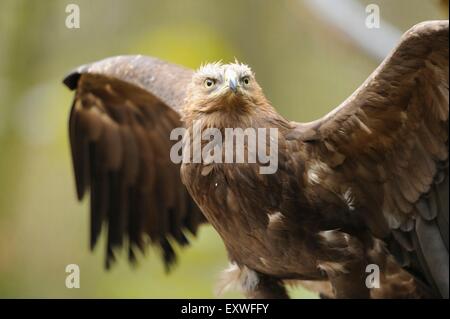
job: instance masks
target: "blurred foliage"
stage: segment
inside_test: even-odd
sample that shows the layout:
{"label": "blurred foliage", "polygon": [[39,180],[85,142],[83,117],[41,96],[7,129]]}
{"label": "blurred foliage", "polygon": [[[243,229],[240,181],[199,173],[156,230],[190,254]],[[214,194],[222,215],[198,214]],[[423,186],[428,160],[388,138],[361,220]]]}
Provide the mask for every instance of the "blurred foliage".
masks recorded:
{"label": "blurred foliage", "polygon": [[[321,116],[345,99],[368,75],[377,65],[360,52],[343,37],[324,25],[306,9],[301,0],[270,1],[266,0],[226,1],[195,0],[161,1],[78,0],[64,1],[0,0],[0,297],[170,297],[181,298],[213,297],[213,286],[218,273],[227,264],[225,250],[217,234],[209,227],[203,227],[193,245],[180,254],[179,264],[170,276],[166,276],[158,257],[152,251],[134,268],[130,267],[123,257],[109,273],[103,270],[103,241],[92,255],[88,250],[88,203],[76,203],[66,127],[72,95],[61,83],[62,76],[75,66],[117,54],[138,54],[152,55],[195,68],[203,62],[217,60],[230,61],[235,57],[251,66],[269,98],[282,114],[293,120],[308,121]],[[403,30],[420,21],[445,17],[436,1],[408,0],[388,0],[368,1],[362,3],[379,3],[383,17]],[[65,265],[77,263],[81,269],[81,289],[65,289]],[[67,29],[64,24],[66,17],[65,8],[68,3],[77,3],[81,10],[81,29]],[[292,297],[315,297],[309,293],[295,289]],[[229,293],[224,297],[242,297],[236,293]]]}

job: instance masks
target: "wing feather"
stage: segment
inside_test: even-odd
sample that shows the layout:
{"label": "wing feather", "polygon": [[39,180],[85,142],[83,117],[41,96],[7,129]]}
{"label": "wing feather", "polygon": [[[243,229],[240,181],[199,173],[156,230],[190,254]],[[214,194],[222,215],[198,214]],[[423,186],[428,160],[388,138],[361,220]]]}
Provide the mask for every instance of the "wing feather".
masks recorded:
{"label": "wing feather", "polygon": [[[393,246],[391,251],[400,259],[409,254],[407,266],[411,272],[421,277],[443,297],[449,297],[448,238],[448,153],[449,77],[448,21],[429,21],[415,26],[404,35],[397,47],[362,85],[342,104],[323,118],[311,123],[299,124],[289,136],[314,145],[310,156],[331,165],[330,150],[339,153],[343,160],[327,177],[327,183],[339,185],[343,180],[348,185],[365,185],[356,198],[358,209],[374,235],[387,240],[392,237],[404,250],[396,253]],[[372,172],[378,172],[380,178],[370,176]],[[327,152],[322,151],[321,145],[327,146]],[[381,202],[370,200],[381,197]],[[312,185],[309,191],[315,191]]]}
{"label": "wing feather", "polygon": [[169,138],[171,129],[182,126],[178,111],[183,102],[186,86],[192,75],[192,71],[154,58],[139,56],[119,56],[82,66],[65,78],[64,83],[76,92],[69,120],[69,133],[78,199],[82,200],[90,190],[90,246],[94,248],[103,227],[107,230],[106,267],[110,267],[115,258],[115,251],[127,245],[130,262],[135,262],[137,251],[144,251],[148,242],[160,248],[166,267],[170,267],[176,258],[173,242],[183,246],[189,243],[185,231],[195,234],[199,225],[205,221],[200,211],[181,182],[179,164],[172,163],[169,156],[172,143]]}

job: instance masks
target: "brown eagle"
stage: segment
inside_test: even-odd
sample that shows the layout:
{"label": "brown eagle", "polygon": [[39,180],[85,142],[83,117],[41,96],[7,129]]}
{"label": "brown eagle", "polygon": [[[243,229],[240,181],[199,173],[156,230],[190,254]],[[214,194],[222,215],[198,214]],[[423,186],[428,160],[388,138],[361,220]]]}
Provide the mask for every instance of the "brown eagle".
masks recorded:
{"label": "brown eagle", "polygon": [[[298,282],[331,298],[449,297],[449,257],[448,152],[449,76],[448,21],[431,21],[418,24],[405,33],[397,47],[351,96],[326,116],[312,123],[299,123],[287,120],[279,115],[264,95],[250,68],[240,63],[224,64],[216,63],[201,67],[197,72],[153,58],[140,56],[118,56],[80,67],[63,80],[68,87],[76,90],[69,126],[77,193],[80,201],[90,189],[91,245],[93,249],[103,226],[107,229],[107,249],[106,266],[110,267],[116,249],[126,246],[131,261],[135,261],[135,253],[150,244],[160,247],[167,268],[174,263],[175,255],[172,244],[187,245],[186,231],[195,234],[199,225],[208,221],[217,230],[227,249],[231,265],[222,279],[222,288],[237,287],[248,297],[265,298],[286,298],[285,283]],[[218,163],[209,161],[174,163],[169,154],[176,141],[170,139],[172,129],[186,127],[185,143],[191,139],[195,122],[206,128],[277,128],[278,168],[273,174],[260,174],[261,162]],[[372,264],[380,269],[380,286],[371,286],[367,283],[368,269]],[[219,144],[216,152],[224,150]]]}

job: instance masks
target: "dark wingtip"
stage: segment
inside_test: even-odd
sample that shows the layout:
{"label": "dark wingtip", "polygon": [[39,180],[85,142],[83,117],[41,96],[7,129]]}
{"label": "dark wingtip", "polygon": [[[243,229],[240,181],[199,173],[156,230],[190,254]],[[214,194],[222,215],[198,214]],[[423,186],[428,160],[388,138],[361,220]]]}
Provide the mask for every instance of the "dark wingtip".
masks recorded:
{"label": "dark wingtip", "polygon": [[89,245],[90,251],[94,251],[95,248],[97,243],[98,237],[98,233],[96,233],[92,232],[91,234],[90,241]]}
{"label": "dark wingtip", "polygon": [[81,75],[79,72],[75,71],[73,72],[72,72],[65,77],[62,82],[71,90],[77,89],[76,88],[78,84],[78,81]]}
{"label": "dark wingtip", "polygon": [[83,186],[77,184],[76,191],[77,200],[80,202],[82,202],[83,201],[85,192]]}
{"label": "dark wingtip", "polygon": [[166,238],[162,238],[161,240],[160,238],[160,247],[162,250],[164,264],[164,268],[166,273],[170,273],[177,260],[175,251],[170,243]]}
{"label": "dark wingtip", "polygon": [[112,266],[116,261],[115,255],[111,247],[110,248],[108,243],[107,250],[105,258],[105,268],[108,272],[110,270]]}

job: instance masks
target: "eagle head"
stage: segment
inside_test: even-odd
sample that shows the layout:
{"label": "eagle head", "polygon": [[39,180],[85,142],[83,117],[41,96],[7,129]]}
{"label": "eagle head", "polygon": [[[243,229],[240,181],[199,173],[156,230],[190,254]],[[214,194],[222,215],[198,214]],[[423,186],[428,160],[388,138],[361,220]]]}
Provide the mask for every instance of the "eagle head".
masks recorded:
{"label": "eagle head", "polygon": [[267,103],[261,88],[256,81],[255,76],[250,67],[237,61],[233,63],[225,64],[218,62],[203,65],[194,73],[187,95],[185,106],[183,112],[185,117],[192,113],[199,114],[206,114],[215,112],[224,113],[221,115],[234,114],[244,114],[257,110],[259,106]]}

